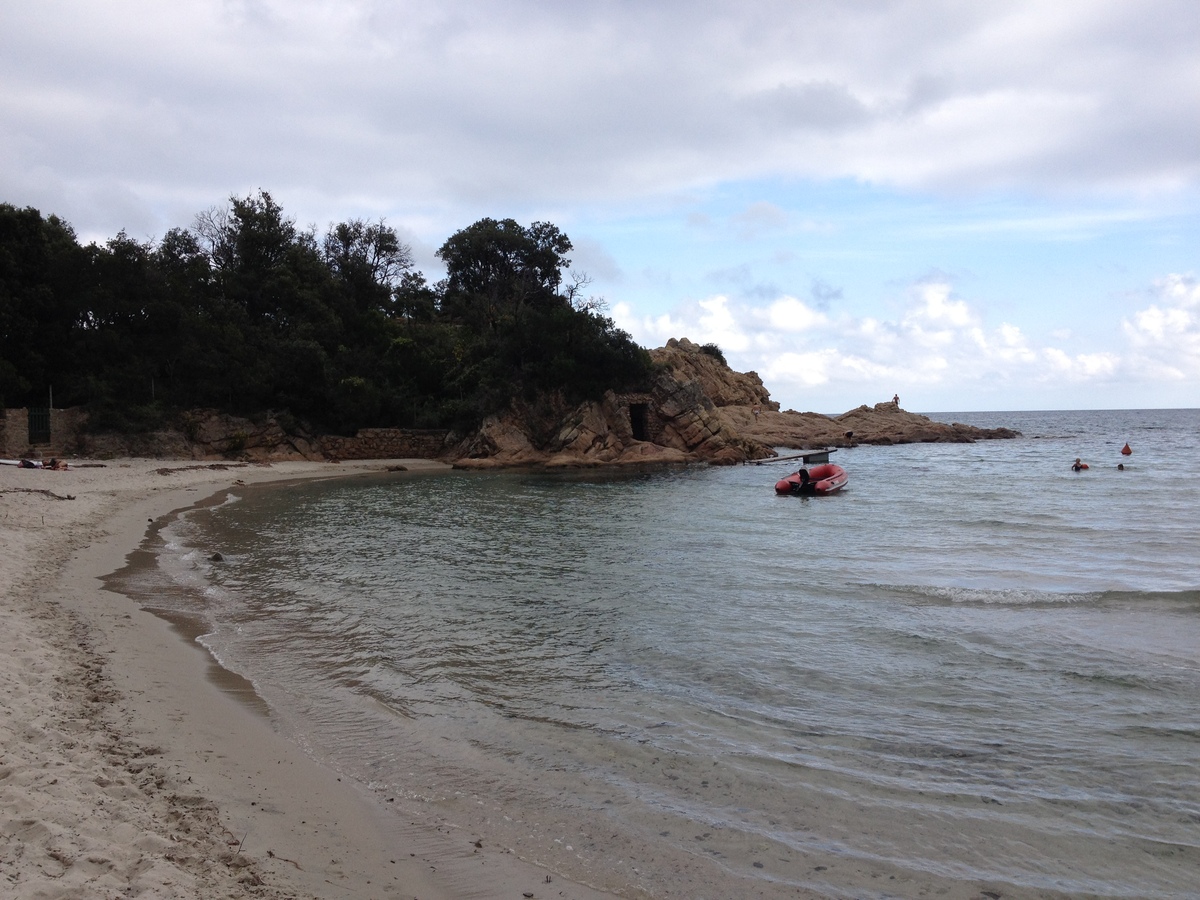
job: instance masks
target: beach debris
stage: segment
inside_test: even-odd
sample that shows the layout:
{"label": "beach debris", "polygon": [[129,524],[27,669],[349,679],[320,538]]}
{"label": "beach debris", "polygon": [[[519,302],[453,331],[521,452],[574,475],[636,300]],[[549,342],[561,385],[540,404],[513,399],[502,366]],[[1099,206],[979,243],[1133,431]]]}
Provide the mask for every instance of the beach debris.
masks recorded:
{"label": "beach debris", "polygon": [[41,494],[56,500],[72,500],[76,499],[74,495],[59,495],[47,489],[17,488],[0,490],[0,493],[26,493]]}
{"label": "beach debris", "polygon": [[298,870],[303,871],[303,867],[295,860],[280,856],[272,850],[268,848],[267,856],[272,859],[276,859],[290,864]]}
{"label": "beach debris", "polygon": [[163,467],[155,470],[158,475],[168,475],[177,472],[193,470],[206,470],[223,471],[232,468],[241,468],[248,467],[249,463],[215,463],[211,464],[202,464],[174,467]]}

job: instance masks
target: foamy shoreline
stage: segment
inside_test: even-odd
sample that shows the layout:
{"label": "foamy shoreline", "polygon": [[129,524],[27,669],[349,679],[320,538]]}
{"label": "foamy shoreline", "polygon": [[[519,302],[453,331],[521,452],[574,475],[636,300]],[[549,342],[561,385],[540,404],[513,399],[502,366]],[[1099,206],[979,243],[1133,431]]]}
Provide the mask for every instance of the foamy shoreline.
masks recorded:
{"label": "foamy shoreline", "polygon": [[116,460],[60,472],[0,466],[0,531],[5,547],[0,563],[0,691],[0,893],[16,898],[95,897],[354,897],[455,898],[510,896],[597,898],[609,895],[566,882],[493,847],[476,847],[477,836],[464,830],[431,832],[378,805],[276,733],[265,716],[221,690],[206,652],[128,598],[104,589],[99,579],[117,570],[141,543],[151,522],[237,484],[382,473],[400,463],[413,470],[443,467],[426,459],[340,463],[291,462],[213,467],[188,461]]}

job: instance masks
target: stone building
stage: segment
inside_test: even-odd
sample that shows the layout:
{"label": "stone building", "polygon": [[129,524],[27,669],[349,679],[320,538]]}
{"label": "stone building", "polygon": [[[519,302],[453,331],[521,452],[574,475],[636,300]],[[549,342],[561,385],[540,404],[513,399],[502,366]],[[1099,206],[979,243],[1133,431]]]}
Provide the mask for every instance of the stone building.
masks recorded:
{"label": "stone building", "polygon": [[57,409],[45,407],[25,408],[0,408],[0,458],[14,459],[21,458],[38,459],[64,455],[74,444],[83,413],[77,409]]}

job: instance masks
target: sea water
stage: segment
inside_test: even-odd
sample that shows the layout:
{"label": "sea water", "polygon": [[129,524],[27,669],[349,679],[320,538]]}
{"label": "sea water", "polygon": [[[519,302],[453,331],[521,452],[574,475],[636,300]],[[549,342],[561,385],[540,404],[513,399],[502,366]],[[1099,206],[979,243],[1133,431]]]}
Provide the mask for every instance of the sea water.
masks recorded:
{"label": "sea water", "polygon": [[401,816],[454,828],[560,873],[636,897],[920,896],[1179,897],[1200,892],[1200,410],[934,414],[935,419],[1020,429],[1016,440],[839,449],[832,458],[849,472],[848,488],[830,497],[775,496],[772,484],[796,463],[641,470],[401,475],[228,492],[216,505],[188,512],[161,531],[155,604],[205,619],[204,643],[224,665],[252,681],[278,726],[323,762],[367,786]]}

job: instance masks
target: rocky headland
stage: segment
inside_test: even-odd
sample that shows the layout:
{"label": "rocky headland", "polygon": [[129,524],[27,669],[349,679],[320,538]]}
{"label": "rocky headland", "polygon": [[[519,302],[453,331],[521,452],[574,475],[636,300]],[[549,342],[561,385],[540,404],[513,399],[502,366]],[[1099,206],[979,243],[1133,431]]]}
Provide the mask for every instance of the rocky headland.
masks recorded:
{"label": "rocky headland", "polygon": [[607,394],[603,400],[568,409],[547,400],[540,409],[516,404],[504,414],[489,417],[477,431],[445,455],[458,468],[540,465],[549,467],[706,461],[715,464],[729,464],[774,457],[778,448],[801,449],[924,442],[968,442],[1015,437],[1020,433],[1006,428],[985,429],[963,424],[944,424],[904,410],[895,402],[864,405],[837,416],[791,410],[781,411],[755,372],[735,373],[716,354],[686,339],[671,339],[665,347],[650,351],[657,370],[648,391],[641,394]]}
{"label": "rocky headland", "polygon": [[95,435],[80,427],[71,445],[57,449],[68,454],[97,457],[128,456],[265,461],[427,458],[449,462],[460,469],[526,466],[564,467],[704,462],[727,465],[776,456],[779,448],[797,449],[925,442],[965,442],[1016,437],[1018,431],[940,423],[887,402],[861,406],[837,416],[780,409],[756,373],[732,371],[713,347],[702,347],[685,338],[670,340],[665,347],[650,351],[656,369],[644,392],[608,393],[598,401],[570,405],[559,396],[542,396],[532,403],[515,399],[505,412],[488,417],[468,436],[445,431],[386,428],[363,429],[351,437],[310,433],[291,418],[267,415],[253,421],[208,409],[188,412],[174,429],[139,435]]}

